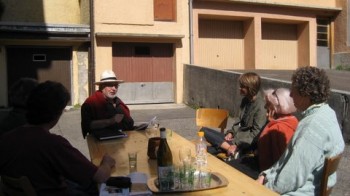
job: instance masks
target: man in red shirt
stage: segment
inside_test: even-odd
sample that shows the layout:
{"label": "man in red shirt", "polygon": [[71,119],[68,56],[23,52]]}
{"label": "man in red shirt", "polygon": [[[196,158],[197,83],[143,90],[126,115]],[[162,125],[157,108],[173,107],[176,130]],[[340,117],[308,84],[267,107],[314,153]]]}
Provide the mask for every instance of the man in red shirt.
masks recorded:
{"label": "man in red shirt", "polygon": [[134,125],[134,121],[130,115],[129,109],[122,101],[117,95],[119,84],[125,82],[122,80],[118,80],[114,72],[110,70],[105,70],[101,75],[100,81],[94,84],[99,85],[99,89],[92,95],[86,99],[81,108],[81,120],[82,132],[84,139],[87,134],[92,134],[92,132],[101,130],[102,129],[109,129],[117,131],[120,130],[132,130]]}

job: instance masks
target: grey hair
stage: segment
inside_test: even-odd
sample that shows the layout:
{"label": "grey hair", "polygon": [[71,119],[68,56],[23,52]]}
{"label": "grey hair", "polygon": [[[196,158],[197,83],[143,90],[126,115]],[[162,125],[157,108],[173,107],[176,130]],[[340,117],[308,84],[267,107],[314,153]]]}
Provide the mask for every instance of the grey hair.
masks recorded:
{"label": "grey hair", "polygon": [[276,113],[279,114],[290,114],[295,112],[296,110],[293,100],[290,96],[290,90],[286,88],[279,88],[275,89],[270,89],[264,90],[265,97],[274,107]]}

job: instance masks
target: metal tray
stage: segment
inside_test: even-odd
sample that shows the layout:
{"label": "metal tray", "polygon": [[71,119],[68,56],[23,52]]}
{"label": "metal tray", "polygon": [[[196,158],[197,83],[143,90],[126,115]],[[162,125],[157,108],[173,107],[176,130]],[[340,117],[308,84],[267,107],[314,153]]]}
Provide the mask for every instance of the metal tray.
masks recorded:
{"label": "metal tray", "polygon": [[158,181],[157,177],[151,178],[147,181],[148,188],[154,193],[170,193],[189,192],[205,190],[213,189],[227,186],[228,184],[228,180],[222,175],[218,173],[214,172],[212,173],[211,174],[211,180],[210,187],[204,188],[183,189],[177,189],[164,191],[160,191],[158,187]]}

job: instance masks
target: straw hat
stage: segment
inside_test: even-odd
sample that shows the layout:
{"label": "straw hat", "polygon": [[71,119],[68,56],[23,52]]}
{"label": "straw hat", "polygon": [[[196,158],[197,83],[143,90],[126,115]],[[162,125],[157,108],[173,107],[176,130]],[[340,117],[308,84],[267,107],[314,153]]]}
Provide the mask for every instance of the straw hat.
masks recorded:
{"label": "straw hat", "polygon": [[97,85],[108,83],[121,83],[125,82],[122,80],[118,80],[115,74],[112,70],[104,70],[106,71],[102,72],[100,81],[94,83]]}

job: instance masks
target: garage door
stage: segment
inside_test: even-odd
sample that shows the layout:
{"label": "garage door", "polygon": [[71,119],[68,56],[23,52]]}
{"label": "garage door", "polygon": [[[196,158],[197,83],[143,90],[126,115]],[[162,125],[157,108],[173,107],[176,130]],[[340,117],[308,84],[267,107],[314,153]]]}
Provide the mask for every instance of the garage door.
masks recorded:
{"label": "garage door", "polygon": [[35,46],[31,47],[27,46],[22,47],[16,46],[6,48],[7,54],[7,63],[8,83],[8,87],[10,86],[20,78],[27,77],[37,79],[40,83],[49,80],[56,81],[62,83],[71,93],[71,64],[72,52],[71,48],[67,47],[39,47]]}
{"label": "garage door", "polygon": [[173,44],[167,43],[113,43],[113,69],[119,78],[125,80],[125,83],[121,85],[118,91],[118,96],[125,102],[129,104],[154,103],[167,103],[174,102],[174,59]]}

